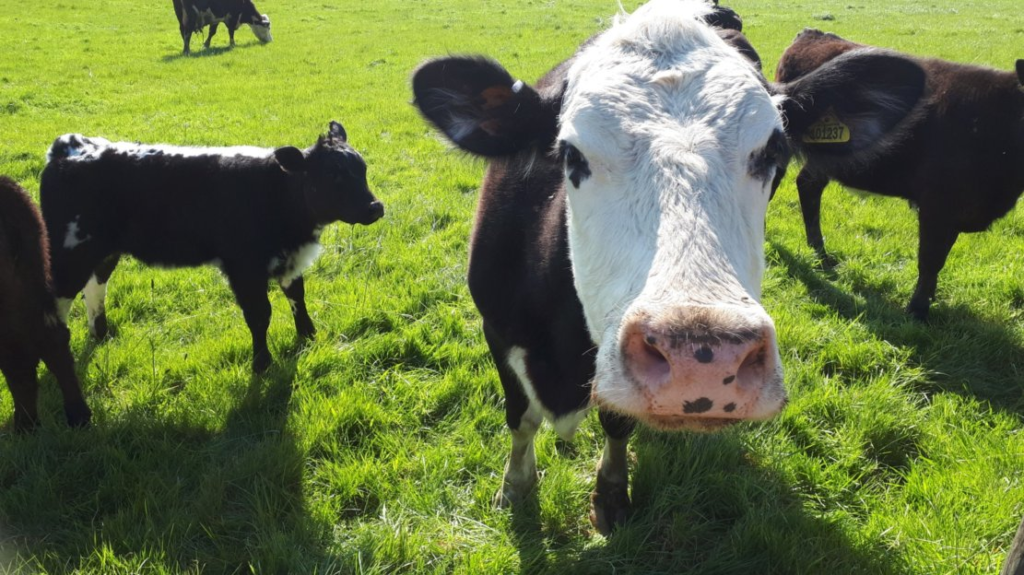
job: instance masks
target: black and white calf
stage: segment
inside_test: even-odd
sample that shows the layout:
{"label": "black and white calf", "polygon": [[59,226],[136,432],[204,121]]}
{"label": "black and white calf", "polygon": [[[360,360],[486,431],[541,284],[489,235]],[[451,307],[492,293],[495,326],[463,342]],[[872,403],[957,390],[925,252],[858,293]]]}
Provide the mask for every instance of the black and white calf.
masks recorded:
{"label": "black and white calf", "polygon": [[54,376],[63,394],[65,415],[70,426],[88,425],[91,413],[83,398],[69,346],[70,335],[66,326],[58,320],[56,304],[51,285],[47,248],[47,238],[39,212],[27,194],[13,180],[0,176],[0,369],[12,394],[14,409],[14,429],[26,432],[38,423],[37,399],[38,391],[37,366],[41,359]]}
{"label": "black and white calf", "polygon": [[121,254],[129,254],[148,264],[175,267],[215,264],[225,273],[253,337],[253,369],[260,372],[272,363],[266,340],[271,311],[267,293],[268,279],[276,279],[289,300],[299,337],[312,339],[315,329],[305,307],[302,273],[320,253],[319,236],[323,227],[334,222],[370,224],[382,217],[384,210],[367,186],[365,161],[348,143],[343,126],[332,121],[328,133],[305,151],[290,146],[274,149],[250,147],[200,148],[115,142],[73,134],[58,137],[49,150],[40,188],[43,216],[50,236],[53,282],[65,318],[72,299],[84,288],[90,331],[100,339],[107,331],[104,303],[106,284]]}
{"label": "black and white calf", "polygon": [[265,14],[260,14],[251,0],[173,0],[173,5],[179,24],[179,30],[182,37],[184,54],[190,54],[190,42],[192,34],[200,32],[204,27],[209,26],[209,31],[203,47],[209,48],[211,41],[217,30],[219,24],[223,22],[228,30],[231,47],[235,45],[234,36],[235,30],[244,25],[248,25],[260,42],[266,43],[272,41],[270,18]]}
{"label": "black and white calf", "polygon": [[742,420],[767,419],[787,403],[773,322],[760,304],[765,212],[776,176],[789,159],[781,112],[798,122],[817,111],[813,99],[840,90],[867,115],[871,105],[852,83],[833,82],[834,69],[773,91],[753,65],[702,20],[710,7],[703,1],[653,0],[586,43],[571,59],[555,67],[533,87],[515,79],[498,63],[479,57],[450,57],[424,63],[413,76],[414,99],[422,114],[463,150],[489,159],[471,244],[469,283],[506,396],[506,419],[512,434],[512,451],[496,502],[503,505],[526,496],[537,480],[533,438],[543,418],[552,421],[560,436],[569,439],[590,405],[597,405],[607,440],[591,502],[591,520],[602,533],[624,520],[629,509],[626,445],[635,420],[663,429],[714,430]]}

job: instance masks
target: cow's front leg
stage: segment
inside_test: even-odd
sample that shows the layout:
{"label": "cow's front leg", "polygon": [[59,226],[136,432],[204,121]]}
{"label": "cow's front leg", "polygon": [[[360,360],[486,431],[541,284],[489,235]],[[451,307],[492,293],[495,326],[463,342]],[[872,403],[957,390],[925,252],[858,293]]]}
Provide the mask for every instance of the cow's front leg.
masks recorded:
{"label": "cow's front leg", "polygon": [[304,281],[301,275],[289,281],[280,280],[279,283],[289,303],[295,323],[297,333],[300,339],[307,340],[312,340],[315,335],[315,328],[309,315],[306,306],[304,296]]}
{"label": "cow's front leg", "polygon": [[226,25],[229,35],[229,43],[231,47],[235,47],[235,32],[239,25],[235,24],[234,25],[229,22]]}
{"label": "cow's front leg", "polygon": [[47,318],[45,337],[40,349],[41,358],[51,373],[55,378],[62,393],[65,414],[68,425],[72,427],[82,427],[90,424],[92,413],[84,398],[75,369],[74,361],[70,349],[70,333],[67,326],[54,319]]}
{"label": "cow's front leg", "polygon": [[206,39],[204,43],[204,48],[209,49],[210,48],[212,39],[216,32],[220,22],[215,21],[210,25],[208,34]]}
{"label": "cow's front leg", "polygon": [[267,343],[267,336],[271,315],[271,308],[267,293],[267,285],[268,277],[255,274],[236,274],[229,276],[229,281],[237,302],[241,308],[252,337],[253,360],[252,368],[255,373],[262,373],[270,367],[272,360]]}
{"label": "cow's front leg", "polygon": [[628,471],[627,450],[628,440],[635,423],[632,419],[600,409],[599,418],[606,435],[605,447],[598,467],[596,485],[595,489],[591,496],[590,522],[602,535],[607,535],[628,519],[631,507],[628,492]]}

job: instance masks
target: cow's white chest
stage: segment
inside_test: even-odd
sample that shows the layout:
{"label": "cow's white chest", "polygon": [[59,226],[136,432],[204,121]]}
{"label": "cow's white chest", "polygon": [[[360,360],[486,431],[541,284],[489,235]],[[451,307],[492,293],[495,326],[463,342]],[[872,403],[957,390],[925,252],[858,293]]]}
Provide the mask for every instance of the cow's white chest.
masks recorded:
{"label": "cow's white chest", "polygon": [[315,240],[300,246],[294,250],[285,252],[270,259],[268,270],[272,278],[276,279],[282,286],[286,288],[307,269],[308,269],[320,254],[322,247],[319,241]]}

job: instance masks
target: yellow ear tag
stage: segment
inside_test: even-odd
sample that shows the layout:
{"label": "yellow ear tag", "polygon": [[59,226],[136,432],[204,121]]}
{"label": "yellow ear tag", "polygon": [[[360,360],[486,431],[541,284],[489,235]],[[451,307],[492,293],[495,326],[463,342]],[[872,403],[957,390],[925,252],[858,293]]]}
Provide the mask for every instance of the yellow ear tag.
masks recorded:
{"label": "yellow ear tag", "polygon": [[822,144],[839,143],[845,143],[850,141],[851,133],[849,127],[841,122],[831,109],[816,122],[809,127],[802,137],[804,143]]}

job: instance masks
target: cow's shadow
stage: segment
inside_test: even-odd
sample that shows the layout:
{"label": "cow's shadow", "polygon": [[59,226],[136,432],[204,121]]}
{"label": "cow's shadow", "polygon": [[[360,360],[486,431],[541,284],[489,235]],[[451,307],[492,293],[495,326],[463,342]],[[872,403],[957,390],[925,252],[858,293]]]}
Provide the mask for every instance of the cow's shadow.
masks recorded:
{"label": "cow's shadow", "polygon": [[[882,543],[854,543],[838,523],[811,516],[804,501],[795,492],[791,481],[752,461],[739,433],[709,435],[666,433],[640,429],[633,438],[636,460],[631,476],[633,513],[629,521],[610,535],[603,545],[587,545],[581,552],[577,543],[558,534],[558,528],[547,529],[536,503],[524,503],[513,509],[512,528],[520,559],[520,573],[587,574],[626,573],[845,573],[900,574],[910,572]],[[586,499],[579,499],[581,513],[586,509]]]}
{"label": "cow's shadow", "polygon": [[[0,489],[20,491],[17,497],[5,497],[0,512],[0,573],[13,556],[34,557],[35,567],[46,572],[64,572],[71,566],[90,565],[107,552],[122,559],[158,550],[184,573],[200,565],[210,572],[281,572],[289,566],[326,564],[332,562],[316,535],[322,529],[310,515],[303,493],[304,455],[287,423],[298,354],[284,352],[265,376],[249,378],[248,385],[238,386],[233,405],[220,426],[216,422],[194,423],[194,415],[176,414],[156,399],[131,408],[112,422],[100,411],[89,429],[71,431],[63,426],[56,390],[43,394],[47,411],[54,411],[34,434],[22,436],[0,433]],[[69,554],[67,540],[79,541],[81,546]]]}
{"label": "cow's shadow", "polygon": [[980,317],[965,305],[951,306],[940,301],[932,305],[929,321],[925,323],[914,320],[905,313],[903,304],[889,287],[873,285],[863,278],[851,277],[853,294],[836,287],[831,281],[837,277],[835,271],[823,271],[777,243],[771,242],[772,249],[789,276],[803,283],[811,300],[828,307],[844,319],[862,324],[884,341],[909,351],[911,360],[929,372],[930,377],[924,392],[952,392],[987,402],[994,408],[1020,416],[1024,415],[1024,387],[1020,379],[1020,371],[1024,366],[1024,350],[1006,325]]}
{"label": "cow's shadow", "polygon": [[201,40],[197,46],[193,46],[190,53],[186,54],[180,51],[174,54],[168,54],[161,57],[161,61],[166,63],[186,59],[196,59],[216,57],[235,50],[243,50],[263,45],[257,41],[247,42],[236,42],[235,46],[227,45],[212,46],[209,48],[204,48]]}

